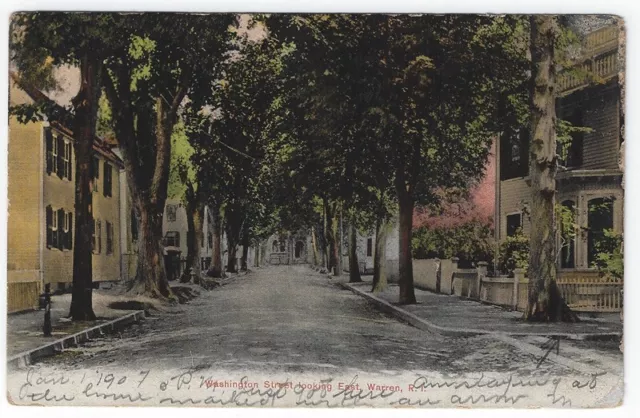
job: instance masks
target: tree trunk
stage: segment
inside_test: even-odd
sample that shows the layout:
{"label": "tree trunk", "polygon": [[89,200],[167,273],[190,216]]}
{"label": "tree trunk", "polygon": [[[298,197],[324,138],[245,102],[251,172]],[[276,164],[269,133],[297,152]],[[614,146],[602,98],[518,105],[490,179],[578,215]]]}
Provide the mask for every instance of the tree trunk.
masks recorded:
{"label": "tree trunk", "polygon": [[413,198],[407,190],[404,181],[398,181],[398,185],[396,189],[399,205],[399,304],[412,304],[416,303],[413,281],[412,254],[411,250],[413,209],[414,205]]}
{"label": "tree trunk", "polygon": [[333,209],[330,203],[326,203],[326,236],[328,247],[328,269],[331,274],[334,268],[337,268],[338,250],[337,242],[336,238],[335,211],[335,202]]}
{"label": "tree trunk", "polygon": [[222,272],[223,268],[222,263],[222,249],[221,251],[222,243],[222,220],[219,207],[212,207],[212,214],[213,220],[212,224],[213,234],[212,262],[208,274],[214,278],[218,278],[222,277]]}
{"label": "tree trunk", "polygon": [[193,190],[193,186],[189,181],[187,192],[186,202],[188,230],[187,235],[187,247],[186,268],[182,275],[181,282],[190,282],[192,274],[197,285],[199,283],[201,275],[201,246],[204,241],[203,232],[204,204],[200,202],[199,193]]}
{"label": "tree trunk", "polygon": [[[155,120],[149,120],[147,112],[136,112],[131,92],[131,82],[134,76],[129,65],[114,64],[110,73],[103,72],[102,80],[111,108],[115,132],[122,152],[130,194],[136,203],[140,221],[140,232],[137,274],[135,280],[130,287],[131,291],[144,292],[153,297],[175,298],[168,284],[163,260],[162,243],[162,220],[167,194],[171,148],[171,137],[177,118],[178,109],[186,94],[189,79],[185,78],[178,87],[173,97],[164,95],[155,98]],[[148,151],[155,144],[153,152]]]}
{"label": "tree trunk", "polygon": [[237,273],[237,261],[236,254],[238,242],[231,234],[227,234],[227,243],[228,253],[226,271],[232,273]]}
{"label": "tree trunk", "polygon": [[102,68],[101,59],[86,53],[81,62],[81,85],[78,93],[73,100],[75,110],[74,125],[74,147],[76,164],[75,177],[75,231],[73,257],[72,297],[69,315],[72,320],[96,320],[92,307],[92,247],[91,243],[93,224],[92,210],[91,171],[92,154],[95,135],[98,104],[101,92],[100,83]]}
{"label": "tree trunk", "polygon": [[374,256],[374,268],[373,277],[372,292],[378,292],[383,291],[387,287],[386,264],[386,241],[389,225],[384,219],[378,217],[376,224],[376,236]]}
{"label": "tree trunk", "polygon": [[261,253],[260,242],[256,241],[255,246],[254,263],[254,267],[260,267],[260,255]]}
{"label": "tree trunk", "polygon": [[130,285],[129,290],[135,293],[142,294],[147,294],[152,297],[158,298],[163,297],[168,298],[172,298],[173,294],[170,289],[164,265],[163,249],[162,242],[162,216],[158,215],[158,211],[154,204],[147,199],[137,198],[136,204],[139,215],[138,263],[135,280]]}
{"label": "tree trunk", "polygon": [[357,254],[357,231],[353,217],[349,223],[349,245],[348,249],[349,253],[348,260],[349,258],[349,283],[359,282],[363,282],[362,281],[359,269]]}
{"label": "tree trunk", "polygon": [[321,229],[319,225],[318,227],[319,231],[318,235],[321,252],[321,259],[323,268],[328,268],[327,246],[326,241],[326,233],[325,235],[326,227],[325,217],[323,214],[323,219]]}
{"label": "tree trunk", "polygon": [[530,44],[532,75],[530,102],[531,116],[531,136],[529,173],[531,180],[531,206],[530,210],[531,224],[530,240],[528,306],[524,317],[531,321],[550,321],[563,320],[572,321],[578,318],[572,313],[563,301],[556,283],[556,226],[555,213],[556,177],[557,165],[555,123],[555,77],[554,44],[557,33],[555,17],[548,15],[535,15],[531,18],[531,40]]}
{"label": "tree trunk", "polygon": [[245,227],[244,230],[242,238],[242,245],[243,249],[241,259],[241,271],[247,271],[248,269],[247,258],[248,260],[249,243],[250,245],[249,239],[249,235],[248,228]]}
{"label": "tree trunk", "polygon": [[315,232],[315,228],[311,227],[311,241],[312,247],[313,265],[316,266],[318,265],[319,256],[317,246],[316,236]]}

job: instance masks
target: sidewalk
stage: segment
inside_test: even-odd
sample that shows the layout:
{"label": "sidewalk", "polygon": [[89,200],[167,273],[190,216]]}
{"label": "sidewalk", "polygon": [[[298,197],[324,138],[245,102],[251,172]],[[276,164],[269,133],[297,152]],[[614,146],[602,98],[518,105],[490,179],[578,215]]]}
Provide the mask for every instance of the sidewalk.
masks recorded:
{"label": "sidewalk", "polygon": [[[115,320],[145,309],[145,301],[130,297],[126,300],[109,290],[100,289],[93,292],[93,308],[98,320],[94,321],[83,321],[73,322],[66,318],[69,312],[71,297],[69,293],[52,296],[51,314],[52,328],[52,336],[48,337],[43,336],[44,310],[30,311],[7,315],[7,357],[10,358],[17,354],[30,351],[100,325],[109,323]],[[115,306],[121,305],[123,309],[115,309],[109,306],[115,303]]]}
{"label": "sidewalk", "polygon": [[580,340],[586,339],[620,338],[624,329],[618,315],[609,315],[605,318],[589,318],[581,315],[582,322],[576,323],[530,323],[522,321],[522,312],[511,311],[495,306],[450,295],[438,294],[423,290],[415,289],[417,304],[411,305],[397,305],[399,289],[397,284],[390,284],[385,291],[375,294],[371,294],[371,277],[365,277],[363,283],[348,283],[340,282],[340,285],[368,299],[382,309],[419,328],[447,335],[465,335],[498,334],[512,336],[535,336],[556,337]]}
{"label": "sidewalk", "polygon": [[[94,321],[72,321],[67,318],[71,301],[71,294],[53,295],[51,309],[52,335],[48,337],[43,336],[44,310],[29,311],[7,315],[7,358],[11,359],[17,356],[35,359],[89,339],[124,327],[145,317],[145,311],[152,310],[167,311],[180,311],[182,303],[187,303],[204,289],[200,286],[189,283],[170,282],[171,286],[181,304],[172,306],[144,296],[136,296],[127,294],[123,286],[118,283],[109,289],[98,289],[93,291],[93,310],[98,319]],[[215,279],[217,286],[223,286],[248,273],[241,272],[222,279]]]}

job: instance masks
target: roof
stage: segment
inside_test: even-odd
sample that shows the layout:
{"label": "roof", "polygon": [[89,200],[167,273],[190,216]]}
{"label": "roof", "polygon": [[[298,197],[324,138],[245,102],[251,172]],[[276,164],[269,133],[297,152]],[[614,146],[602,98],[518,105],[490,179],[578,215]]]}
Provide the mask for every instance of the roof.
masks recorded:
{"label": "roof", "polygon": [[[23,92],[35,103],[49,103],[62,112],[68,113],[68,110],[56,103],[41,91],[28,83],[24,82],[16,72],[10,70],[10,78],[18,89]],[[122,168],[124,167],[124,162],[112,149],[117,143],[113,138],[105,139],[98,136],[94,137],[93,151],[106,159]],[[49,125],[74,139],[73,131],[67,126],[57,121],[51,121]],[[10,101],[12,105],[17,104],[23,104],[18,102],[25,102],[24,97],[15,101],[10,97]],[[17,92],[11,92],[10,96],[14,96]]]}

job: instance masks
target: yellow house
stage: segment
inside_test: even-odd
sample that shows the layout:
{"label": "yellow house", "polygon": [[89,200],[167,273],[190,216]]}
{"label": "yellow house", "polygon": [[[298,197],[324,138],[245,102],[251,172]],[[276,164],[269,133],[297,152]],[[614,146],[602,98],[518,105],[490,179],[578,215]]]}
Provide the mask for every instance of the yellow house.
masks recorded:
{"label": "yellow house", "polygon": [[[52,290],[61,290],[70,286],[72,281],[74,235],[73,231],[75,194],[75,162],[72,131],[59,124],[39,121],[22,124],[12,115],[9,122],[8,161],[8,191],[9,207],[7,231],[8,235],[7,273],[8,287],[8,313],[35,308],[45,283],[52,283]],[[123,162],[106,143],[97,138],[93,154],[93,206],[94,230],[92,238],[93,260],[93,282],[118,281],[121,277],[123,247],[121,238],[123,209],[128,206],[120,203],[123,172]],[[12,73],[10,83],[10,105],[27,104],[42,99],[42,92],[20,85],[18,77]]]}

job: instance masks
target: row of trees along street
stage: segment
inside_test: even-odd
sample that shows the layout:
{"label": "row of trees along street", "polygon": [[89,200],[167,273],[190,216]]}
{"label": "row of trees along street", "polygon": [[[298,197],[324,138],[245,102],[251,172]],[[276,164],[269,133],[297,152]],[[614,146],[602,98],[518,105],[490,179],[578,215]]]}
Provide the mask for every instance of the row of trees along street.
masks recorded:
{"label": "row of trees along street", "polygon": [[[411,254],[412,215],[416,207],[436,207],[453,195],[466,191],[481,178],[491,143],[503,131],[529,125],[531,133],[532,221],[536,226],[531,242],[529,320],[574,319],[556,289],[554,224],[556,149],[554,97],[555,69],[563,46],[573,38],[554,16],[406,15],[260,15],[256,16],[168,14],[57,13],[41,12],[13,15],[11,57],[23,81],[45,90],[57,87],[53,69],[66,64],[80,68],[81,88],[69,107],[62,110],[52,102],[10,109],[23,122],[44,118],[63,121],[74,129],[76,168],[75,238],[71,316],[74,320],[96,319],[92,309],[90,156],[96,132],[116,139],[122,153],[130,192],[140,226],[138,266],[130,291],[165,299],[174,299],[162,261],[162,217],[167,197],[182,198],[189,215],[188,264],[200,278],[200,253],[205,205],[211,209],[214,229],[211,275],[236,268],[235,249],[243,245],[242,268],[246,268],[247,248],[278,231],[311,230],[314,261],[332,270],[339,262],[339,220],[345,219],[349,226],[350,281],[360,281],[354,244],[357,230],[376,229],[374,289],[384,288],[384,241],[392,216],[399,216],[399,303],[415,303]],[[220,250],[223,229],[228,237],[229,266],[222,266]]]}

